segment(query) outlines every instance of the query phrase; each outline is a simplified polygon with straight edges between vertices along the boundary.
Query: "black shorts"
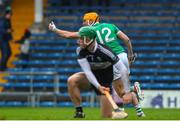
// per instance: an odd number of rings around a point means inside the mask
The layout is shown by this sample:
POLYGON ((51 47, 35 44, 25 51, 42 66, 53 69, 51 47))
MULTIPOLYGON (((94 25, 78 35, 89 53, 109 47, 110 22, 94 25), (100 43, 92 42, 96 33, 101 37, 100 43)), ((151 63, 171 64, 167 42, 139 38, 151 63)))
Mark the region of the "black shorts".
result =
MULTIPOLYGON (((95 76, 97 80, 100 84, 101 86, 108 87, 110 88, 110 92, 112 92, 112 88, 113 74, 113 66, 110 66, 105 69, 94 70, 92 71, 95 76)), ((92 86, 92 87, 96 93, 97 95, 101 95, 101 94, 97 88, 91 84, 92 86)))

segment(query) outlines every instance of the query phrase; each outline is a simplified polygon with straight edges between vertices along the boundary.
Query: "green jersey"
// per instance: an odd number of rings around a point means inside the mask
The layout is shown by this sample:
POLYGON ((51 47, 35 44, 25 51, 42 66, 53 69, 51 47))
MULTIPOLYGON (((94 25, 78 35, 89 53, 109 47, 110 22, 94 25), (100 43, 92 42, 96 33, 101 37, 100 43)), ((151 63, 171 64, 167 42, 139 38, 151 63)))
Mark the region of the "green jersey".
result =
POLYGON ((122 52, 125 51, 123 47, 119 44, 119 40, 117 36, 117 34, 120 30, 113 24, 103 23, 95 23, 97 24, 93 25, 95 32, 96 30, 97 36, 97 42, 105 45, 111 48, 113 52, 115 52, 117 55, 122 52))

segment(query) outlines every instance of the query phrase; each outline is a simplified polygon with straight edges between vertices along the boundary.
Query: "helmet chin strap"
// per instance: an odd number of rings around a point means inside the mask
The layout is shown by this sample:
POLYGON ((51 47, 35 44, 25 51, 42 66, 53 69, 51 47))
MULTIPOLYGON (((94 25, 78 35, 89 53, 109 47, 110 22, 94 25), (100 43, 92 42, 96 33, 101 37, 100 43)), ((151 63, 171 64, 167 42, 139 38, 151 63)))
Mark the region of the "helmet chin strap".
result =
POLYGON ((88 22, 88 26, 92 26, 96 23, 94 22, 91 23, 91 25, 89 20, 86 22, 88 22))
POLYGON ((91 45, 93 43, 94 39, 92 39, 88 42, 86 42, 87 38, 86 40, 86 36, 84 36, 84 44, 88 45, 87 46, 87 47, 91 45))

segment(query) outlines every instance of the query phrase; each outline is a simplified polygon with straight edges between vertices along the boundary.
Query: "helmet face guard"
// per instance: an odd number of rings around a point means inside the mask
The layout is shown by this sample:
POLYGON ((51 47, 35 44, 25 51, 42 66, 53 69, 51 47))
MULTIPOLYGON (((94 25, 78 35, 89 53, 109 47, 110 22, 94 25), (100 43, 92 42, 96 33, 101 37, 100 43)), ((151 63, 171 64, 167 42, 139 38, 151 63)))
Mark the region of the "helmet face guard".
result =
POLYGON ((93 26, 95 24, 94 20, 91 24, 90 21, 91 20, 87 20, 88 27, 89 26, 93 26))
POLYGON ((96 35, 96 30, 95 32, 94 27, 90 26, 84 26, 86 27, 81 27, 79 30, 78 34, 80 35, 80 42, 81 40, 80 44, 82 44, 86 46, 86 47, 90 45, 95 41, 96 35))
POLYGON ((85 35, 83 38, 83 43, 87 46, 91 45, 95 40, 96 39, 87 39, 87 37, 85 35), (89 42, 89 40, 90 40, 90 41, 89 42))

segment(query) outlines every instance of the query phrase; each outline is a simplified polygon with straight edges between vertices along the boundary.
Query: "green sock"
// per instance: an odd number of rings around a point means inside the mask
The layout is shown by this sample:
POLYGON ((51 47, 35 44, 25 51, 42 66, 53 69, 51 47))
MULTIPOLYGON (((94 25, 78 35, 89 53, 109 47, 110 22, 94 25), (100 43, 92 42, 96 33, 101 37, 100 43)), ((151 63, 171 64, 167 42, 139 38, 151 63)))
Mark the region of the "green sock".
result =
POLYGON ((137 115, 142 113, 143 112, 141 108, 140 104, 136 105, 135 107, 137 115))

